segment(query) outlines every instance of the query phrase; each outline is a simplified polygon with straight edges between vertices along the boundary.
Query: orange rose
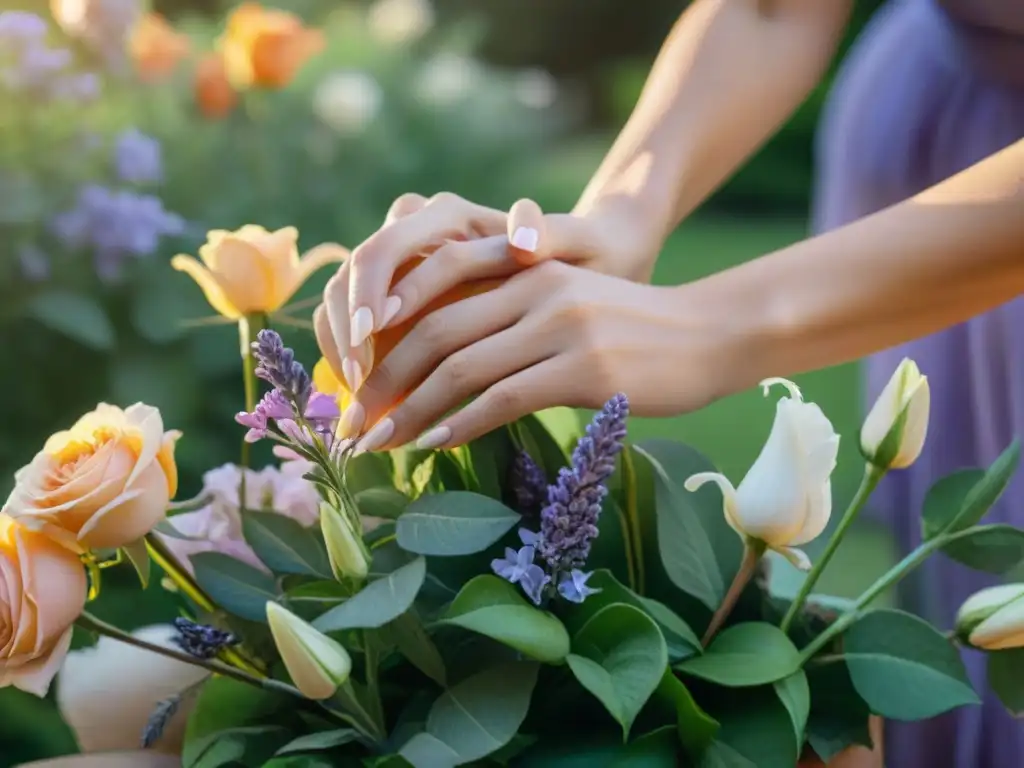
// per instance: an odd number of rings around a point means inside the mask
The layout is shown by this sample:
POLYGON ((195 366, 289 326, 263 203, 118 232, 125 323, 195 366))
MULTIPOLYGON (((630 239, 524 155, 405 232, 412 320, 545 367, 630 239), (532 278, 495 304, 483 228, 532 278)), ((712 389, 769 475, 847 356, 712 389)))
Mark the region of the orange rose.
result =
POLYGON ((83 610, 87 594, 87 578, 79 558, 44 535, 27 529, 8 516, 0 514, 0 688, 11 685, 41 697, 45 695, 70 646, 73 624, 83 610))
MULTIPOLYGON (((369 357, 371 361, 385 358, 423 317, 453 303, 493 290, 503 284, 504 279, 485 279, 466 282, 457 286, 428 304, 424 309, 400 324, 386 328, 372 336, 368 342, 370 349, 369 357)), ((342 373, 332 369, 326 358, 321 358, 313 369, 313 382, 318 391, 336 396, 339 407, 343 413, 351 398, 342 373)), ((417 257, 406 262, 396 270, 391 285, 395 285, 422 261, 424 257, 417 257)), ((393 405, 397 406, 404 399, 404 395, 393 405)), ((412 386, 418 386, 419 381, 412 386)))
POLYGON ((133 30, 128 43, 128 49, 137 71, 143 80, 152 81, 169 76, 184 57, 188 55, 190 48, 188 38, 176 32, 161 14, 147 13, 139 21, 133 30))
POLYGON ((236 8, 228 18, 226 30, 220 41, 230 81, 238 88, 259 87, 274 89, 286 86, 308 59, 322 51, 325 43, 322 31, 305 28, 300 18, 291 13, 274 9, 265 9, 257 3, 244 3, 236 8))
POLYGON ((125 410, 104 403, 84 416, 69 430, 55 433, 29 464, 15 474, 16 486, 2 511, 30 529, 40 530, 73 551, 121 547, 139 540, 163 518, 169 502, 176 492, 177 472, 174 456, 174 445, 180 432, 164 432, 162 419, 158 409, 139 403, 125 410))
POLYGON ((207 118, 218 119, 227 116, 235 107, 238 101, 238 95, 228 79, 226 67, 222 55, 212 52, 198 61, 195 76, 195 93, 196 101, 201 113, 207 118))

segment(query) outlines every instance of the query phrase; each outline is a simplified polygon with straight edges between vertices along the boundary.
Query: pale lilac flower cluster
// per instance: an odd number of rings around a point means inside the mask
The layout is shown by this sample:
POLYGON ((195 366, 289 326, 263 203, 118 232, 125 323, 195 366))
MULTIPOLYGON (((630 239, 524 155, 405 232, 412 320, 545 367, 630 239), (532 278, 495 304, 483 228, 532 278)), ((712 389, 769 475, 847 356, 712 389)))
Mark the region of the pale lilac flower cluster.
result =
POLYGON ((96 73, 72 71, 73 55, 69 49, 48 47, 46 22, 36 14, 20 11, 0 11, 0 81, 10 91, 42 99, 81 102, 96 98, 100 90, 100 81, 96 73))
POLYGON ((201 497, 209 497, 209 503, 197 511, 178 514, 169 519, 169 524, 189 540, 160 535, 162 541, 185 567, 192 570, 188 558, 192 554, 212 551, 221 553, 262 569, 260 561, 246 542, 243 535, 239 493, 243 474, 245 478, 245 509, 272 511, 293 519, 307 527, 318 523, 320 498, 315 486, 303 476, 312 469, 312 464, 304 461, 283 462, 280 468, 269 466, 257 471, 228 464, 205 473, 201 497))
POLYGON ((116 175, 122 182, 141 185, 157 184, 162 180, 163 174, 161 147, 159 141, 146 135, 133 127, 122 132, 115 140, 113 158, 116 175))
POLYGON ((127 190, 116 190, 91 182, 80 189, 74 206, 54 217, 50 225, 52 232, 66 248, 88 248, 93 251, 98 274, 105 280, 117 279, 126 260, 131 257, 138 258, 149 256, 155 252, 162 237, 180 235, 185 231, 185 222, 181 217, 166 210, 158 197, 127 190))
POLYGON ((547 488, 547 502, 541 512, 540 532, 520 529, 519 536, 524 546, 517 551, 507 547, 505 558, 492 561, 492 568, 499 576, 519 585, 535 604, 540 604, 553 584, 562 598, 579 604, 596 591, 587 585, 590 573, 582 571, 590 552, 591 544, 598 534, 597 526, 603 500, 607 494, 606 481, 614 471, 616 458, 623 446, 629 409, 625 394, 617 394, 597 413, 573 452, 571 466, 560 469, 558 480, 547 488), (538 556, 545 567, 534 562, 538 556))
POLYGON ((271 430, 275 423, 279 434, 291 442, 308 445, 318 438, 329 451, 332 447, 335 428, 340 412, 335 398, 316 391, 306 370, 295 358, 292 350, 284 346, 279 334, 271 330, 262 330, 251 347, 257 363, 255 374, 275 387, 265 394, 253 412, 241 412, 236 415, 236 421, 248 429, 244 439, 250 443, 276 434, 271 430))

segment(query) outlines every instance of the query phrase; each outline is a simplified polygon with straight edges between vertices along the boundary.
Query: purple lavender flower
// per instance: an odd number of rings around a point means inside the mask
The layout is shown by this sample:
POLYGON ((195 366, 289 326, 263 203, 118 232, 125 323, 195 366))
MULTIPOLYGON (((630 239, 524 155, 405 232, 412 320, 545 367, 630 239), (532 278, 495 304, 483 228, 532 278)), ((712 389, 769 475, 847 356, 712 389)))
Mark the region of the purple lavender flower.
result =
POLYGON ((573 452, 571 467, 560 469, 557 482, 547 488, 547 503, 541 511, 540 532, 519 529, 519 536, 524 546, 520 551, 506 549, 506 558, 493 561, 491 566, 497 574, 513 583, 519 583, 535 603, 539 604, 548 585, 555 582, 559 594, 571 602, 582 602, 597 591, 586 584, 591 574, 581 570, 589 555, 592 542, 598 534, 597 524, 603 500, 607 493, 605 483, 614 470, 616 457, 623 445, 629 408, 626 395, 618 394, 611 398, 594 418, 573 452), (546 571, 533 563, 537 554, 545 562, 546 571), (539 577, 531 568, 538 568, 544 579, 539 577))
POLYGON ((587 597, 601 591, 586 584, 592 573, 585 573, 578 569, 573 569, 568 573, 562 573, 557 587, 559 594, 571 602, 582 603, 587 597))
POLYGON ((271 390, 264 395, 252 413, 240 412, 235 417, 236 422, 249 428, 244 438, 246 442, 255 442, 266 437, 271 419, 279 421, 289 420, 295 417, 294 407, 280 390, 271 390))
POLYGON ((61 101, 81 103, 93 101, 99 96, 101 89, 101 83, 99 78, 95 73, 89 72, 65 74, 51 82, 50 91, 52 97, 61 101))
POLYGON ((196 658, 205 659, 212 659, 223 649, 237 644, 241 641, 234 633, 218 629, 212 626, 197 623, 184 618, 179 618, 174 620, 174 625, 179 634, 173 640, 185 651, 196 658))
POLYGON ((541 513, 540 540, 538 544, 538 553, 554 574, 581 567, 588 557, 592 541, 598 534, 597 524, 603 500, 607 493, 605 482, 614 471, 616 456, 621 450, 626 434, 626 420, 629 411, 628 400, 624 394, 617 394, 597 413, 573 452, 571 467, 561 469, 556 483, 549 487, 547 502, 541 513))
POLYGON ((116 174, 121 181, 133 184, 155 184, 161 181, 163 172, 160 142, 131 127, 119 135, 116 140, 114 150, 114 163, 116 174))
POLYGON ((527 545, 517 551, 510 547, 506 548, 505 557, 493 560, 491 564, 492 569, 495 573, 513 584, 519 584, 528 597, 537 605, 541 604, 544 589, 551 580, 541 567, 534 563, 535 551, 534 547, 527 545))
POLYGON ((251 346, 257 362, 256 376, 268 382, 277 389, 288 395, 295 404, 299 412, 304 413, 312 393, 312 381, 302 364, 295 360, 293 351, 285 346, 279 334, 274 331, 266 329, 259 332, 257 339, 251 346))
POLYGON ((537 513, 547 495, 547 479, 543 471, 526 451, 520 451, 513 462, 512 471, 512 486, 516 499, 518 511, 525 515, 537 513))

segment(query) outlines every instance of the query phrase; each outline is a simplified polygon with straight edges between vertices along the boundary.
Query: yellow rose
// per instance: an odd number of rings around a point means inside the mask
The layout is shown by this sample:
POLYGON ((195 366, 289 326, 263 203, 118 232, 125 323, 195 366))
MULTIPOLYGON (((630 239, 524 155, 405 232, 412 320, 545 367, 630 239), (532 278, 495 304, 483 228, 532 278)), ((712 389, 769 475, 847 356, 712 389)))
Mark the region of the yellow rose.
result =
POLYGON ((55 433, 31 462, 15 474, 16 485, 3 510, 28 528, 42 531, 74 551, 124 546, 140 539, 163 518, 167 507, 177 488, 177 470, 174 458, 174 445, 181 433, 174 431, 164 432, 162 418, 158 409, 139 403, 125 410, 105 403, 84 416, 69 430, 55 433))
POLYGON ((323 31, 306 28, 299 17, 286 11, 265 8, 254 2, 247 2, 235 8, 227 19, 225 34, 218 41, 228 67, 229 77, 237 88, 258 87, 276 89, 286 87, 310 58, 320 53, 326 47, 323 31))
POLYGON ((314 272, 329 263, 344 260, 348 251, 337 244, 323 244, 312 249, 300 259, 297 247, 298 231, 293 227, 287 227, 271 232, 258 225, 247 225, 234 232, 215 230, 209 232, 207 243, 198 250, 201 262, 188 255, 176 255, 171 263, 176 270, 184 271, 198 283, 212 307, 220 314, 231 319, 238 319, 249 313, 271 313, 281 308, 314 272))
POLYGON ((11 685, 41 697, 45 695, 70 646, 73 624, 84 608, 87 592, 86 574, 79 558, 44 535, 27 529, 8 516, 0 514, 0 688, 11 685))

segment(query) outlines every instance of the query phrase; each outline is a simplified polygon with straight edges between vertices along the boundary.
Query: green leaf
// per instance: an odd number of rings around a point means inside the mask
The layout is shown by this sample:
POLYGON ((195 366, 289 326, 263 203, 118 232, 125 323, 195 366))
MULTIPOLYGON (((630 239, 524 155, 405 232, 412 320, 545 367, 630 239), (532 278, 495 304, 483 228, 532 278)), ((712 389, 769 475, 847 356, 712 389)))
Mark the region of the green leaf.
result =
POLYGON ((109 351, 114 347, 116 339, 115 329, 104 309, 90 296, 57 289, 35 295, 28 303, 26 310, 27 315, 54 331, 97 351, 109 351))
POLYGON ((427 718, 426 732, 450 748, 458 757, 458 765, 483 758, 508 744, 517 733, 527 714, 538 673, 538 665, 527 662, 513 662, 483 670, 443 693, 432 706, 427 718))
POLYGON ((954 560, 976 570, 998 574, 1006 574, 1024 561, 1024 531, 1009 525, 997 524, 993 525, 976 526, 959 532, 949 537, 950 541, 942 546, 942 552, 954 560))
POLYGON ((314 752, 328 750, 348 744, 359 739, 361 735, 351 727, 330 731, 323 731, 302 736, 291 741, 279 749, 276 754, 280 756, 306 752, 314 752))
POLYGON ((811 693, 812 706, 806 730, 808 743, 819 756, 827 762, 848 747, 856 745, 872 746, 869 728, 870 711, 853 686, 846 664, 839 661, 831 663, 811 666, 806 672, 811 693))
POLYGON ((569 464, 570 456, 558 443, 541 421, 535 415, 530 415, 517 422, 519 436, 522 443, 522 449, 526 450, 538 465, 543 468, 549 481, 555 477, 559 469, 569 464))
POLYGON ((369 488, 354 495, 355 500, 361 515, 369 517, 375 517, 385 519, 397 519, 404 511, 410 503, 409 498, 396 489, 387 487, 369 488))
POLYGON ((248 510, 243 513, 243 532, 245 539, 262 562, 275 573, 307 575, 331 579, 332 573, 326 550, 321 539, 314 529, 304 527, 296 520, 274 512, 248 510))
POLYGON ((470 442, 467 446, 470 468, 475 479, 478 492, 492 498, 501 499, 503 487, 506 483, 509 469, 512 461, 514 447, 506 427, 492 431, 470 442))
POLYGON ((287 729, 269 726, 240 727, 214 733, 205 738, 187 746, 182 757, 182 765, 186 768, 226 768, 241 765, 261 765, 273 756, 276 750, 289 736, 287 729))
POLYGON ((627 604, 644 611, 657 623, 664 637, 668 648, 669 660, 673 663, 701 652, 701 642, 683 619, 659 602, 641 597, 619 582, 609 570, 595 570, 588 581, 588 585, 600 590, 581 604, 571 608, 568 618, 570 631, 575 631, 600 610, 614 603, 627 604))
POLYGON ((1019 441, 1015 439, 984 473, 976 469, 963 470, 942 478, 933 485, 926 496, 923 514, 923 534, 925 539, 933 538, 941 533, 954 533, 976 525, 996 502, 1005 490, 1020 463, 1021 449, 1019 441))
POLYGON ((570 650, 570 640, 566 629, 557 618, 528 604, 513 585, 493 575, 481 575, 466 583, 452 603, 443 619, 447 623, 487 636, 542 662, 557 663, 565 659, 570 650))
POLYGON ((400 749, 399 755, 412 766, 430 766, 430 768, 453 768, 461 763, 459 754, 431 733, 420 732, 413 735, 400 749))
MULTIPOLYGON (((726 691, 714 713, 722 724, 717 740, 730 748, 758 768, 793 768, 797 763, 801 749, 794 742, 790 716, 771 686, 764 686, 759 688, 733 689, 726 691)), ((724 750, 716 750, 724 755, 725 762, 719 764, 727 766, 746 766, 743 762, 737 761, 734 755, 724 750)))
POLYGON ((621 751, 609 764, 609 768, 677 768, 680 763, 680 750, 678 737, 673 726, 665 726, 645 734, 625 745, 621 751))
POLYGON ((844 637, 843 652, 854 687, 873 712, 887 718, 909 721, 927 719, 960 706, 979 703, 979 698, 971 686, 959 654, 953 644, 922 619, 903 612, 891 610, 876 610, 867 613, 848 629, 844 637))
POLYGON ((412 612, 406 612, 387 625, 388 636, 402 655, 422 672, 441 686, 447 686, 447 676, 443 658, 419 618, 412 612))
POLYGON ((158 522, 152 531, 167 537, 187 541, 201 541, 201 537, 193 537, 182 533, 167 520, 165 519, 158 522))
POLYGON ((811 706, 810 688, 806 674, 802 669, 789 676, 777 681, 773 684, 779 699, 787 711, 791 719, 795 738, 795 747, 798 753, 802 750, 805 739, 805 734, 811 706))
POLYGON ((719 741, 715 741, 703 753, 698 764, 698 768, 759 768, 756 764, 745 757, 729 745, 719 741))
POLYGON ((122 548, 125 558, 131 563, 139 578, 142 588, 145 589, 149 586, 151 565, 149 556, 144 538, 123 547, 122 548))
POLYGON ((583 433, 578 412, 574 409, 561 406, 541 410, 533 415, 543 427, 568 458, 571 454, 578 440, 583 433))
POLYGON ((674 667, 685 674, 697 677, 728 687, 743 687, 763 685, 783 679, 795 673, 800 667, 800 653, 787 636, 779 629, 771 624, 756 622, 749 622, 728 627, 717 635, 703 655, 688 659, 674 667))
POLYGON ((220 607, 232 614, 252 621, 266 623, 266 604, 277 599, 279 593, 273 577, 247 564, 223 554, 215 552, 203 552, 190 556, 197 582, 220 607))
POLYGON ((987 677, 989 685, 1011 715, 1019 719, 1024 713, 1024 647, 1004 650, 987 652, 987 677))
POLYGON ((729 529, 728 536, 722 536, 722 529, 727 530, 720 493, 709 486, 692 493, 684 489, 683 484, 687 478, 699 472, 714 471, 714 467, 700 454, 687 446, 669 441, 655 440, 634 447, 636 452, 652 466, 655 489, 658 544, 664 571, 675 586, 696 598, 710 610, 715 610, 724 598, 726 587, 738 567, 742 546, 738 536, 729 529))
POLYGON ((656 699, 671 707, 677 722, 678 739, 690 755, 699 755, 711 745, 720 727, 719 723, 698 705, 683 682, 677 678, 671 669, 665 669, 654 695, 656 699))
POLYGON ((195 757, 202 742, 210 737, 233 728, 266 724, 276 721, 279 725, 285 718, 285 714, 294 712, 294 700, 281 694, 262 691, 242 682, 222 677, 211 677, 204 682, 197 697, 186 727, 184 757, 195 757))
POLYGON ((424 581, 426 574, 426 561, 422 556, 417 558, 387 575, 368 584, 358 593, 340 605, 332 609, 313 622, 314 626, 322 632, 329 632, 357 628, 378 628, 399 617, 411 607, 424 581))
POLYGON ((463 491, 453 491, 422 496, 411 504, 397 521, 396 530, 398 543, 405 550, 423 555, 450 556, 466 555, 480 552, 495 543, 520 520, 520 516, 497 500, 475 493, 463 491))
POLYGON ((629 605, 616 603, 606 606, 590 618, 572 637, 572 651, 567 658, 567 663, 580 684, 595 696, 622 727, 624 736, 628 735, 634 720, 660 683, 667 664, 667 651, 664 640, 655 622, 641 610, 629 605))

